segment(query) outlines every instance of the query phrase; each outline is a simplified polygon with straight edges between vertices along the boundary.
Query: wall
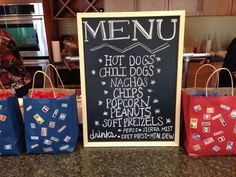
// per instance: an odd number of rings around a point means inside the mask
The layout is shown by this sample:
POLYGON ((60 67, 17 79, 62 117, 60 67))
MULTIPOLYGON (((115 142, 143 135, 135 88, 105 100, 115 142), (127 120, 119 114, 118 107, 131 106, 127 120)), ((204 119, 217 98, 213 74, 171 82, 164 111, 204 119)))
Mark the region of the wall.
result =
POLYGON ((226 50, 228 46, 232 39, 236 37, 236 16, 220 16, 218 17, 188 17, 186 18, 185 31, 185 52, 192 52, 194 40, 197 39, 198 45, 198 50, 201 50, 201 45, 203 49, 204 48, 205 42, 208 38, 209 33, 210 37, 213 43, 212 44, 212 48, 216 50, 226 50))
POLYGON ((68 20, 59 20, 59 32, 60 36, 66 34, 72 35, 72 36, 76 38, 77 41, 77 24, 76 19, 70 19, 68 20))
MULTIPOLYGON (((213 49, 218 50, 226 50, 229 44, 234 37, 236 37, 236 16, 219 16, 215 17, 186 17, 185 28, 185 52, 192 52, 194 40, 197 39, 198 45, 198 51, 205 47, 204 46, 209 34, 210 34, 210 37, 213 41, 213 49)), ((60 22, 59 20, 60 35, 65 34, 70 34, 75 37, 77 38, 77 31, 76 20, 61 20, 60 22)))

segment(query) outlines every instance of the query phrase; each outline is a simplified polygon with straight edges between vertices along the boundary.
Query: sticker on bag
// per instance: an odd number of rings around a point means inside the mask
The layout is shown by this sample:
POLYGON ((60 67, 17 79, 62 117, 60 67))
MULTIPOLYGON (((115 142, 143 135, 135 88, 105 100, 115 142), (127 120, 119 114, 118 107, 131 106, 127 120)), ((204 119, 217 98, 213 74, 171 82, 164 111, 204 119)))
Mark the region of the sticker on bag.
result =
POLYGON ((32 129, 36 129, 36 127, 35 123, 30 123, 31 130, 32 129))
POLYGON ((69 145, 64 145, 59 148, 61 152, 62 151, 69 149, 69 145))
POLYGON ((47 135, 47 128, 43 127, 41 129, 41 136, 46 137, 47 135))
POLYGON ((46 147, 48 148, 43 148, 43 150, 45 153, 52 152, 53 152, 53 148, 51 147, 46 147))
POLYGON ((61 106, 63 108, 67 108, 69 106, 65 103, 62 103, 61 106))
POLYGON ((60 133, 66 129, 66 125, 63 125, 59 130, 58 128, 58 133, 60 133))
POLYGON ((5 122, 5 121, 7 117, 8 116, 2 115, 0 115, 0 121, 5 122))
POLYGON ((202 148, 201 147, 198 143, 197 145, 194 145, 193 148, 194 151, 198 151, 202 148))
POLYGON ((197 105, 193 107, 194 111, 197 112, 201 111, 202 109, 201 105, 197 105))
POLYGON ((29 105, 26 109, 26 111, 30 111, 32 108, 31 104, 30 107, 29 105))
POLYGON ((208 144, 214 143, 214 140, 211 136, 210 138, 204 139, 203 142, 205 145, 210 145, 208 144))
POLYGON ((45 105, 46 106, 43 106, 41 110, 45 113, 47 113, 49 111, 49 107, 45 105))
POLYGON ((36 114, 33 116, 36 121, 40 124, 44 123, 44 119, 38 114, 36 114))
POLYGON ((213 115, 212 120, 214 120, 218 119, 222 117, 222 114, 218 114, 214 116, 213 115))
POLYGON ((233 141, 228 141, 227 143, 226 150, 231 151, 233 148, 233 143, 234 145, 233 141))
POLYGON ((50 121, 49 124, 49 128, 55 128, 56 122, 52 121, 50 121))
POLYGON ((55 142, 59 142, 59 138, 55 137, 53 137, 52 135, 51 140, 55 142))
POLYGON ((211 126, 211 122, 202 122, 202 124, 201 122, 202 126, 207 127, 207 126, 211 126))
POLYGON ((211 120, 211 114, 204 114, 203 117, 204 120, 211 120))
POLYGON ((59 109, 55 109, 52 116, 54 119, 56 117, 59 111, 59 109))
POLYGON ((236 123, 233 130, 233 134, 236 134, 236 123))
POLYGON ((202 130, 203 133, 210 133, 210 127, 203 127, 202 130))
POLYGON ((71 139, 71 137, 70 136, 66 136, 64 139, 64 141, 68 143, 71 139))
POLYGON ((61 113, 59 117, 60 120, 65 120, 65 119, 67 115, 63 113, 61 113))
POLYGON ((200 139, 200 135, 196 133, 195 132, 192 136, 193 139, 198 140, 200 139))
POLYGON ((224 126, 228 125, 227 124, 223 118, 222 117, 219 119, 222 125, 224 126))
POLYGON ((37 136, 30 136, 30 139, 33 140, 39 140, 39 137, 37 136))
POLYGON ((225 141, 226 140, 224 136, 220 136, 222 137, 218 137, 218 142, 221 143, 225 141))
POLYGON ((230 110, 230 107, 223 104, 221 104, 220 107, 221 108, 228 111, 230 110))
POLYGON ((5 146, 4 144, 4 149, 7 150, 12 150, 12 144, 6 144, 5 146))
POLYGON ((197 118, 191 118, 190 123, 190 128, 195 128, 196 130, 197 126, 198 120, 197 118))
POLYGON ((230 118, 235 119, 236 117, 236 110, 232 110, 232 112, 230 114, 230 118))
POLYGON ((216 145, 211 149, 216 152, 220 151, 220 147, 216 145))
POLYGON ((38 144, 33 144, 32 146, 31 144, 31 149, 36 149, 34 148, 38 147, 40 146, 38 144))
POLYGON ((209 114, 213 114, 214 112, 214 108, 213 107, 209 107, 209 109, 208 107, 206 112, 209 114))
POLYGON ((221 129, 220 131, 215 132, 214 131, 213 136, 218 136, 223 134, 224 133, 221 129))
POLYGON ((44 139, 43 144, 50 146, 52 145, 52 141, 47 139, 44 139))

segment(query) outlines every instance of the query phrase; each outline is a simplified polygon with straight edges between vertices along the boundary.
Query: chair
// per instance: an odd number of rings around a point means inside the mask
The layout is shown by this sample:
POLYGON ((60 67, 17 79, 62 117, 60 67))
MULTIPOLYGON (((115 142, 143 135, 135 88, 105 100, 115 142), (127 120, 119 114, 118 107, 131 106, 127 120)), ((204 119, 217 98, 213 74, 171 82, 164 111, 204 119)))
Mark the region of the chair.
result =
MULTIPOLYGON (((224 62, 222 67, 229 69, 231 72, 232 73, 236 72, 236 38, 234 38, 230 44, 227 50, 227 53, 224 59, 224 62)), ((222 87, 230 87, 231 85, 231 83, 230 78, 227 72, 223 70, 223 71, 220 72, 219 79, 219 86, 222 87)), ((234 83, 236 83, 236 79, 234 75, 234 83)))

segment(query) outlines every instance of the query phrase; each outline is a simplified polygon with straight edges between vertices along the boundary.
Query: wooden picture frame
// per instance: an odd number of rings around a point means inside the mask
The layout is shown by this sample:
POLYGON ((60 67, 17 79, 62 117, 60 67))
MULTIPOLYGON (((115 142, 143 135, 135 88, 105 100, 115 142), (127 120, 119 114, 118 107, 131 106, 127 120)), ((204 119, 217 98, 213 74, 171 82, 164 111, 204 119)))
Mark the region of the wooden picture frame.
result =
POLYGON ((154 11, 152 12, 128 12, 106 13, 77 13, 78 36, 79 40, 80 70, 82 98, 83 136, 85 147, 139 146, 179 146, 181 93, 183 53, 184 26, 185 22, 185 11, 154 11))

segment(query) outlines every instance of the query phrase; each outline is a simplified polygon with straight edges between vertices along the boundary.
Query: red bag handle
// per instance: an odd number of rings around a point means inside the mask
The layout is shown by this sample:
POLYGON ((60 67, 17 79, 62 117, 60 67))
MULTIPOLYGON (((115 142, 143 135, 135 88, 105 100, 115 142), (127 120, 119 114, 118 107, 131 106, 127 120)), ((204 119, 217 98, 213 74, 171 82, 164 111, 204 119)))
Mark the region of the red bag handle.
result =
MULTIPOLYGON (((54 65, 50 64, 49 63, 46 67, 44 72, 47 73, 48 68, 51 66, 53 68, 57 75, 58 79, 59 79, 63 89, 64 89, 64 85, 61 78, 57 69, 54 65)), ((45 89, 46 81, 45 83, 46 77, 44 74, 44 87, 45 89)))
MULTIPOLYGON (((214 71, 218 69, 214 66, 210 64, 205 64, 201 66, 197 69, 197 70, 195 74, 194 84, 194 88, 196 88, 196 84, 199 71, 205 67, 211 67, 215 70, 214 71)), ((218 79, 218 81, 216 87, 218 87, 219 81, 219 73, 217 73, 218 79)))
POLYGON ((39 70, 40 71, 36 71, 33 76, 32 87, 31 97, 32 97, 34 89, 35 79, 36 75, 39 73, 43 74, 44 76, 45 78, 46 76, 49 81, 53 92, 54 98, 56 98, 56 96, 54 88, 51 80, 49 76, 44 72, 39 70))
POLYGON ((214 74, 220 72, 218 71, 224 70, 228 72, 230 76, 231 82, 231 96, 235 95, 234 94, 233 79, 231 72, 226 68, 220 68, 216 70, 209 76, 209 77, 206 83, 206 96, 209 96, 207 95, 208 91, 208 85, 211 78, 214 74))

